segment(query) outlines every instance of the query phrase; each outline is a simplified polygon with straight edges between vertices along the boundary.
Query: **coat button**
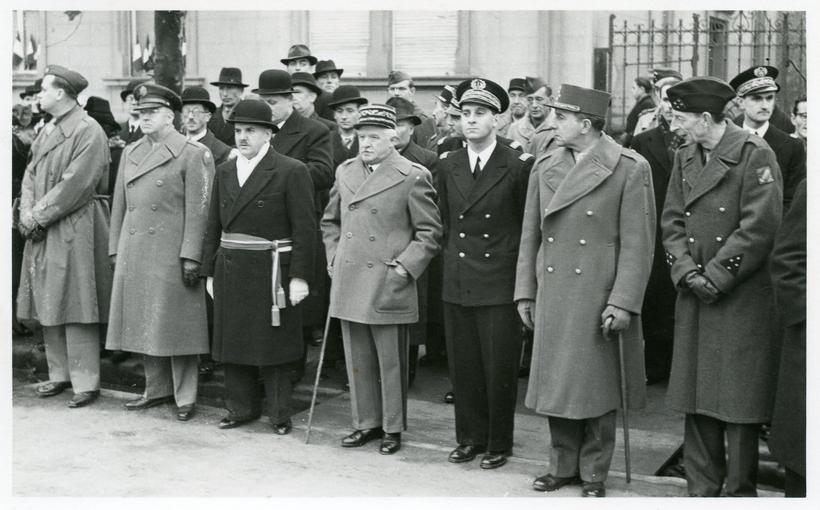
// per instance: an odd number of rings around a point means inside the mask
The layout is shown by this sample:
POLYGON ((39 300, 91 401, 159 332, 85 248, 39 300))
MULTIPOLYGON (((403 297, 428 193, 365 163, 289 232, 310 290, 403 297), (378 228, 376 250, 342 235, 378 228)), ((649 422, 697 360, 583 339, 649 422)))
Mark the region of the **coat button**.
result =
POLYGON ((486 215, 485 213, 485 217, 486 219, 490 219, 491 218, 491 214, 490 213, 487 213, 486 215))
POLYGON ((350 204, 349 206, 349 210, 355 210, 356 208, 356 204, 350 204))
POLYGON ((132 205, 133 206, 129 206, 128 209, 129 211, 133 211, 137 208, 136 207, 132 205))
POLYGON ((553 243, 554 242, 554 238, 552 237, 548 237, 547 240, 549 243, 553 243))
POLYGON ((257 200, 257 207, 259 207, 260 208, 264 206, 264 202, 263 200, 259 200, 258 202, 257 200))
POLYGON ((136 229, 135 228, 131 228, 129 231, 129 233, 133 235, 134 234, 136 233, 136 229))
POLYGON ((722 242, 723 240, 724 239, 720 236, 718 236, 714 239, 718 242, 722 242))
POLYGON ((460 220, 464 219, 464 215, 462 214, 461 213, 458 217, 459 221, 460 220))
POLYGON ((726 208, 724 207, 720 207, 718 208, 719 212, 724 213, 726 210, 726 208))
POLYGON ((467 255, 463 252, 459 252, 458 256, 461 258, 463 258, 467 255))
POLYGON ((346 235, 347 238, 352 238, 353 236, 352 232, 347 232, 346 235))
POLYGON ((690 237, 688 240, 689 243, 692 244, 696 241, 695 240, 693 237, 690 237))
POLYGON ((459 233, 459 237, 461 238, 465 238, 466 236, 466 234, 462 232, 463 233, 459 233))
POLYGON ((684 213, 686 217, 690 217, 691 215, 691 211, 685 211, 685 213, 684 213))
POLYGON ((485 258, 490 258, 490 253, 486 253, 484 254, 485 258))
POLYGON ((582 239, 580 241, 579 239, 579 244, 583 246, 587 244, 586 240, 582 239))
POLYGON ((373 267, 373 263, 371 262, 367 262, 367 266, 368 268, 372 268, 373 267))
POLYGON ((485 233, 484 235, 483 233, 483 238, 488 239, 490 237, 489 234, 485 233))
POLYGON ((586 213, 587 216, 592 216, 594 214, 592 210, 587 210, 586 213))
POLYGON ((546 270, 549 274, 550 273, 554 272, 554 268, 551 266, 547 266, 546 270))
POLYGON ((575 273, 579 275, 582 274, 582 270, 580 268, 576 268, 575 271, 575 273))
POLYGON ((373 214, 377 214, 378 210, 375 208, 374 208, 369 211, 373 214))
POLYGON ((161 180, 157 180, 156 183, 157 186, 160 187, 163 185, 163 181, 161 180))
POLYGON ((152 227, 148 229, 148 233, 153 235, 156 232, 154 228, 152 227))
POLYGON ((133 188, 134 184, 133 186, 133 183, 128 183, 127 186, 127 188, 133 188))
POLYGON ((370 235, 369 238, 370 241, 375 241, 376 238, 374 237, 376 236, 370 235))
POLYGON ((151 208, 152 211, 156 211, 158 208, 159 207, 155 204, 153 204, 152 203, 151 208))

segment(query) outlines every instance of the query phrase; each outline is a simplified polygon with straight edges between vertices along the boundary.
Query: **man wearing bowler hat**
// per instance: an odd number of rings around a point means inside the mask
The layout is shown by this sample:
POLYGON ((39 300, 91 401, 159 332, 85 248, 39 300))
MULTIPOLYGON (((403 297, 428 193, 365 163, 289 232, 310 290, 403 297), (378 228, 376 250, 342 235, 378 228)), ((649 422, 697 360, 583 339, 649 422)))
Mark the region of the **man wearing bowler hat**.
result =
MULTIPOLYGON (((736 92, 745 113, 734 121, 745 130, 764 139, 775 153, 783 180, 783 191, 784 211, 788 210, 797 185, 806 175, 806 155, 804 145, 776 126, 774 119, 776 94, 781 88, 775 81, 779 73, 777 68, 770 66, 757 66, 748 69, 735 76, 730 83, 736 92)), ((779 111, 782 116, 787 116, 779 111)))
POLYGON ((181 95, 182 102, 181 117, 185 133, 188 139, 201 143, 209 149, 214 158, 215 166, 224 162, 231 156, 231 148, 215 137, 208 127, 210 119, 216 110, 216 105, 210 101, 209 93, 204 87, 193 86, 185 89, 181 95))
POLYGON ((528 177, 534 158, 498 143, 496 132, 497 116, 508 109, 509 99, 503 87, 487 79, 473 77, 458 85, 455 95, 461 109, 461 128, 467 147, 441 154, 437 167, 439 200, 446 236, 443 245, 443 284, 444 318, 450 375, 455 394, 456 432, 457 447, 450 453, 449 462, 460 463, 471 461, 479 454, 484 454, 480 466, 486 470, 503 466, 512 452, 517 379, 521 345, 519 332, 521 328, 513 300, 513 286, 515 279, 515 251, 518 245, 528 177))
POLYGON ((646 399, 640 314, 644 291, 651 269, 655 230, 655 208, 649 163, 635 152, 624 148, 603 132, 611 98, 607 92, 564 84, 552 105, 555 111, 548 121, 555 130, 556 149, 537 159, 529 181, 516 274, 515 301, 525 326, 534 330, 533 353, 525 406, 548 417, 551 438, 550 473, 534 479, 533 488, 539 491, 553 491, 567 485, 582 485, 581 496, 603 497, 615 444, 616 412, 622 402, 620 374, 625 374, 629 407, 641 407, 646 399), (619 366, 619 344, 623 346, 624 367, 619 366))
POLYGON ((769 259, 782 214, 782 181, 775 154, 765 141, 724 118, 724 107, 735 96, 735 90, 723 80, 711 77, 695 77, 680 82, 666 91, 674 111, 671 128, 688 132, 688 143, 678 148, 661 218, 664 245, 673 283, 677 290, 675 336, 667 403, 673 410, 685 413, 683 456, 689 495, 696 496, 755 496, 760 423, 770 422, 777 380, 780 340, 777 321, 773 319, 774 305, 769 268, 769 259))
POLYGON ((275 434, 288 434, 292 427, 290 402, 292 390, 289 364, 302 358, 303 350, 300 304, 308 294, 314 266, 314 251, 318 248, 316 236, 316 219, 313 210, 313 186, 304 163, 277 153, 270 145, 271 136, 276 130, 270 107, 263 101, 245 99, 236 106, 229 121, 234 127, 239 157, 217 167, 203 252, 203 270, 214 298, 214 358, 223 364, 225 379, 225 404, 229 414, 217 425, 223 429, 232 428, 258 418, 262 411, 257 382, 260 376, 264 382, 267 414, 275 434))
POLYGON ((142 130, 146 135, 124 149, 113 200, 109 254, 114 277, 107 342, 107 348, 144 354, 146 389, 141 397, 125 404, 127 411, 140 410, 176 400, 178 421, 187 421, 193 416, 198 383, 198 355, 209 352, 206 313, 205 288, 199 274, 202 257, 202 246, 214 172, 213 157, 206 147, 185 137, 173 128, 174 115, 182 109, 182 99, 171 90, 156 84, 142 84, 135 91, 142 130))
POLYGON ((340 79, 344 71, 342 68, 338 68, 333 60, 319 60, 315 68, 315 72, 313 74, 319 87, 328 93, 332 94, 340 85, 340 79))
POLYGON ((215 137, 230 147, 234 147, 234 129, 227 123, 233 109, 243 97, 244 89, 249 85, 242 82, 242 73, 240 69, 232 67, 223 67, 220 72, 219 80, 209 83, 213 86, 218 87, 221 104, 212 115, 208 123, 208 127, 215 137))
POLYGON ((345 161, 358 155, 358 138, 354 127, 359 122, 359 109, 368 103, 367 99, 363 97, 357 87, 350 85, 342 85, 334 91, 328 106, 334 110, 334 116, 338 129, 335 135, 337 137, 336 144, 345 161))
POLYGON ((292 83, 294 91, 293 95, 294 101, 294 109, 302 116, 322 123, 331 131, 336 131, 336 124, 332 121, 326 119, 318 115, 315 104, 318 98, 324 91, 320 88, 312 74, 304 72, 296 72, 291 75, 292 83))
POLYGON ((77 97, 89 84, 78 72, 53 64, 45 69, 39 100, 42 110, 53 117, 33 142, 21 186, 18 229, 25 240, 19 289, 17 296, 17 319, 39 322, 42 326, 49 380, 36 388, 39 397, 55 396, 71 386, 75 395, 68 402, 68 407, 81 407, 94 401, 99 394, 100 374, 100 324, 107 322, 112 274, 105 266, 105 247, 108 241, 109 217, 106 200, 109 159, 109 150, 104 130, 77 104, 77 97))
POLYGON ((360 148, 359 156, 344 163, 338 168, 328 204, 321 222, 331 283, 330 316, 340 319, 350 387, 354 432, 342 440, 342 447, 358 447, 381 437, 380 454, 390 455, 401 448, 401 432, 406 428, 408 325, 418 321, 417 281, 439 248, 441 224, 430 173, 424 168, 401 157, 393 146, 397 118, 394 109, 384 105, 370 105, 360 109, 360 119, 357 126, 360 148))

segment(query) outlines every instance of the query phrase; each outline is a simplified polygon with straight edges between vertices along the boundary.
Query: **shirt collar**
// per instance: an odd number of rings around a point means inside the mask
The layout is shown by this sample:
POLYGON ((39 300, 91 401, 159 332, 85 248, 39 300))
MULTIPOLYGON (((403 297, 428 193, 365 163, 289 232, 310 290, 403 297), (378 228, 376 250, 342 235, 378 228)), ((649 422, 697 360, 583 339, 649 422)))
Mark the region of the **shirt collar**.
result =
POLYGON ((768 120, 759 128, 755 129, 748 125, 744 119, 743 129, 751 133, 756 134, 762 138, 768 130, 770 124, 768 120))
POLYGON ((205 137, 207 133, 207 128, 200 133, 200 134, 193 136, 189 136, 188 138, 193 141, 198 141, 205 137))
POLYGON ((470 167, 470 170, 474 168, 476 163, 476 159, 479 157, 480 161, 479 165, 482 170, 492 154, 497 144, 497 140, 498 139, 494 138, 489 146, 478 153, 474 152, 470 147, 468 143, 467 149, 470 167))
POLYGON ((253 169, 261 160, 267 153, 270 146, 270 142, 266 142, 260 149, 258 153, 253 158, 249 159, 245 158, 245 156, 240 153, 237 157, 237 166, 241 165, 247 168, 253 169))

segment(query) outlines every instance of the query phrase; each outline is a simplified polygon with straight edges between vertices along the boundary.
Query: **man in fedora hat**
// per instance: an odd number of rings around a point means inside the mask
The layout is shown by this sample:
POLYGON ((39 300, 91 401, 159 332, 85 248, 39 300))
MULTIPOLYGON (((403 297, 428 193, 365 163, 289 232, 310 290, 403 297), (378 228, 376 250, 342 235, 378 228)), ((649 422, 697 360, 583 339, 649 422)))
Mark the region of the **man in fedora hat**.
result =
POLYGON ((510 124, 506 132, 506 136, 521 144, 525 151, 532 153, 530 147, 535 134, 550 130, 550 124, 545 122, 551 111, 550 104, 552 100, 552 89, 539 77, 526 77, 524 83, 527 108, 527 114, 510 124))
POLYGON ((316 238, 316 220, 313 210, 313 186, 304 163, 278 153, 271 146, 270 139, 277 129, 273 122, 271 109, 264 101, 245 99, 236 106, 229 121, 234 126, 239 157, 217 167, 203 251, 203 274, 208 276, 209 288, 214 298, 214 358, 223 364, 225 379, 225 405, 229 414, 219 422, 219 429, 233 428, 260 417, 262 408, 257 382, 260 377, 264 381, 267 413, 275 434, 288 434, 292 427, 290 402, 292 390, 289 365, 302 357, 303 349, 300 304, 309 293, 308 283, 314 276, 314 251, 319 248, 316 238))
POLYGON ((181 98, 182 102, 181 117, 185 134, 189 139, 205 145, 212 153, 215 165, 219 165, 231 157, 231 148, 216 137, 208 127, 209 122, 216 110, 216 105, 210 101, 210 95, 204 87, 192 86, 184 89, 181 98))
POLYGON ((142 130, 146 136, 125 148, 113 199, 109 253, 114 274, 111 308, 106 347, 143 354, 146 384, 144 395, 125 404, 127 411, 140 410, 176 400, 178 421, 187 421, 193 416, 198 383, 198 355, 209 352, 206 313, 205 288, 198 274, 202 260, 202 246, 214 173, 213 156, 207 148, 177 132, 173 125, 175 114, 182 109, 182 100, 175 92, 162 86, 148 83, 138 86, 135 92, 142 130))
MULTIPOLYGON (((333 182, 333 151, 329 129, 321 122, 303 117, 294 108, 294 92, 292 76, 283 70, 265 70, 260 75, 258 88, 252 90, 272 108, 272 119, 279 131, 273 135, 272 146, 279 153, 301 161, 306 165, 314 186, 314 209, 317 223, 327 199, 327 194, 333 182)), ((326 308, 323 303, 321 288, 316 283, 311 290, 311 294, 303 308, 303 323, 306 339, 321 338, 326 315, 326 308)), ((324 266, 316 264, 314 282, 319 282, 318 275, 323 274, 324 266)), ((317 229, 317 236, 321 235, 317 229)))
POLYGON ((149 78, 138 78, 129 81, 125 88, 120 92, 120 97, 129 116, 127 121, 122 124, 119 136, 122 142, 123 147, 141 138, 143 135, 139 125, 139 114, 134 108, 136 101, 134 97, 134 90, 140 85, 149 81, 149 78))
POLYGON ((319 60, 313 74, 319 87, 328 93, 332 94, 340 85, 340 79, 344 71, 342 68, 338 68, 333 60, 319 60))
POLYGON ((401 157, 393 146, 396 124, 395 109, 384 105, 371 105, 360 109, 360 121, 356 124, 361 152, 356 158, 347 161, 338 168, 328 204, 321 222, 331 281, 330 316, 340 319, 350 387, 354 432, 342 440, 342 447, 358 447, 381 437, 380 454, 394 454, 401 446, 401 433, 406 427, 407 371, 407 325, 418 321, 417 280, 439 248, 441 224, 430 173, 424 168, 401 157))
MULTIPOLYGON (((803 144, 778 127, 774 121, 775 101, 780 85, 775 81, 779 73, 777 68, 770 66, 755 66, 744 71, 735 76, 730 83, 736 92, 744 113, 734 121, 745 130, 764 139, 775 153, 783 180, 783 191, 784 211, 787 211, 797 185, 806 175, 806 155, 803 144)), ((778 110, 779 115, 786 117, 786 123, 791 124, 786 115, 778 110)))
POLYGON ((234 130, 227 122, 233 109, 243 97, 244 90, 248 85, 243 82, 241 69, 233 67, 223 67, 220 72, 219 80, 209 83, 213 86, 218 87, 221 104, 212 115, 208 123, 208 127, 215 137, 230 147, 234 147, 234 130))
POLYGON ((357 87, 350 85, 342 85, 334 91, 328 106, 333 109, 335 121, 338 127, 337 134, 337 147, 344 161, 354 157, 358 154, 358 140, 355 127, 359 120, 359 109, 368 103, 367 99, 363 97, 357 87))
POLYGON ((100 324, 107 322, 112 274, 106 267, 105 254, 109 231, 108 205, 105 203, 110 155, 104 130, 77 104, 77 97, 89 84, 78 72, 52 64, 45 69, 39 100, 42 110, 55 118, 46 125, 33 143, 21 186, 18 229, 25 240, 20 284, 17 299, 17 319, 38 321, 42 326, 50 380, 37 388, 38 397, 56 396, 70 386, 75 394, 68 403, 69 407, 81 407, 94 401, 99 394, 100 375, 100 324))
POLYGON ((289 48, 287 57, 281 59, 280 62, 285 65, 289 74, 300 72, 304 72, 313 73, 318 60, 315 56, 311 55, 309 47, 303 44, 294 44, 289 48))
POLYGON ((450 378, 455 392, 456 434, 457 447, 449 454, 449 462, 460 463, 471 461, 479 454, 484 454, 480 466, 486 470, 504 466, 512 451, 517 378, 521 346, 519 332, 521 328, 512 295, 515 272, 514 252, 518 245, 527 181, 533 161, 532 155, 518 152, 498 142, 496 132, 497 116, 505 111, 509 104, 507 93, 496 83, 480 77, 463 81, 456 89, 455 98, 461 110, 460 124, 467 146, 441 155, 437 166, 439 199, 446 235, 443 245, 443 280, 444 322, 446 335, 450 378))
POLYGON ((615 445, 616 411, 622 403, 621 384, 627 385, 629 407, 641 407, 646 401, 640 314, 645 286, 650 273, 655 230, 655 212, 650 166, 640 155, 620 145, 603 132, 610 102, 609 92, 563 84, 552 106, 556 110, 547 122, 554 126, 558 148, 537 159, 529 180, 516 273, 515 300, 524 326, 534 330, 533 354, 525 405, 539 414, 547 415, 551 435, 550 473, 534 479, 533 488, 539 491, 553 491, 567 485, 582 485, 582 497, 602 497, 615 445), (623 342, 624 366, 619 367, 619 345, 623 342))
POLYGON ((316 104, 317 99, 324 91, 320 88, 312 74, 304 72, 296 72, 291 75, 293 88, 294 108, 301 116, 320 122, 326 126, 329 131, 336 131, 336 125, 334 122, 319 116, 316 110, 316 104))

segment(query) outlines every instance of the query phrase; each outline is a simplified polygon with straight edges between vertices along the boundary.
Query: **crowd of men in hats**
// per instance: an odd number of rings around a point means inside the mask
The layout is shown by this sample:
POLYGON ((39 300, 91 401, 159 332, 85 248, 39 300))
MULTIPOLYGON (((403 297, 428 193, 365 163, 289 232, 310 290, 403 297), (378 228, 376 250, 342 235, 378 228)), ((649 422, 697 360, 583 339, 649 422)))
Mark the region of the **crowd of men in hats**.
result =
POLYGON ((447 460, 499 469, 512 454, 518 379, 523 357, 529 377, 525 406, 548 418, 551 439, 550 472, 534 479, 533 489, 546 492, 580 484, 583 496, 602 497, 615 446, 616 412, 644 405, 647 384, 669 380, 668 405, 685 414, 683 461, 691 496, 755 496, 760 425, 771 423, 770 446, 787 469, 786 495, 805 495, 805 350, 806 98, 796 101, 790 121, 775 107, 777 68, 755 65, 728 82, 712 77, 685 78, 671 68, 635 80, 636 104, 619 144, 605 131, 611 94, 567 83, 554 90, 539 77, 513 78, 507 88, 479 76, 443 87, 429 116, 414 100, 415 86, 407 72, 390 72, 385 104, 371 104, 331 60, 319 61, 304 44, 292 46, 280 69, 264 70, 246 98, 241 69, 224 67, 218 77, 219 107, 203 87, 189 87, 180 94, 150 81, 135 80, 121 92, 130 118, 118 126, 105 99, 90 96, 82 109, 77 98, 89 84, 79 72, 53 64, 21 98, 32 105, 15 109, 13 183, 17 204, 15 254, 16 328, 23 332, 25 320, 42 325, 50 378, 36 390, 43 398, 74 389, 68 407, 87 406, 99 396, 101 328, 109 351, 142 354, 146 391, 124 407, 135 411, 174 401, 180 422, 195 416, 199 374, 223 367, 226 413, 218 428, 233 429, 266 414, 276 435, 292 431, 291 389, 304 369, 306 345, 324 341, 346 361, 353 432, 340 441, 345 448, 380 440, 379 453, 394 454, 408 425, 407 396, 422 343, 430 360, 446 360, 453 389, 444 398, 455 406, 455 446, 447 460), (744 113, 734 120, 725 113, 738 100, 744 113))

